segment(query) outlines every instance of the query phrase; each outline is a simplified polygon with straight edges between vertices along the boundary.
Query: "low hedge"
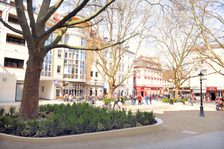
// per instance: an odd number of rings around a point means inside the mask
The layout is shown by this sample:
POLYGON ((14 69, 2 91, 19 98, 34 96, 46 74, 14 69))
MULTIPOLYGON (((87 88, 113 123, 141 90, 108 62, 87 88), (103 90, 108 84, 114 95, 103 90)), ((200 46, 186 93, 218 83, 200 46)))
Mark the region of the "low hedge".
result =
POLYGON ((181 101, 180 102, 184 104, 185 104, 186 101, 187 103, 188 99, 189 98, 183 98, 179 100, 181 101))
POLYGON ((178 99, 172 98, 174 99, 163 98, 162 101, 164 103, 175 103, 180 102, 184 104, 186 104, 184 103, 188 101, 188 99, 186 98, 178 99))
POLYGON ((0 116, 0 132, 10 134, 21 136, 30 137, 50 137, 66 135, 86 133, 116 129, 126 128, 131 127, 135 127, 141 125, 150 125, 156 123, 155 118, 152 112, 142 112, 138 111, 134 115, 130 110, 126 115, 126 111, 108 111, 107 109, 95 108, 85 103, 83 104, 77 104, 75 103, 71 105, 70 104, 64 105, 65 104, 57 105, 43 105, 39 107, 39 117, 35 119, 25 120, 19 118, 18 113, 15 112, 13 108, 12 108, 11 112, 7 113, 3 110, 0 110, 2 112, 0 116))
POLYGON ((178 102, 178 100, 174 98, 173 99, 163 98, 162 101, 164 103, 172 103, 170 102, 174 103, 178 102))
POLYGON ((162 101, 164 103, 169 103, 170 99, 166 98, 163 98, 162 101))

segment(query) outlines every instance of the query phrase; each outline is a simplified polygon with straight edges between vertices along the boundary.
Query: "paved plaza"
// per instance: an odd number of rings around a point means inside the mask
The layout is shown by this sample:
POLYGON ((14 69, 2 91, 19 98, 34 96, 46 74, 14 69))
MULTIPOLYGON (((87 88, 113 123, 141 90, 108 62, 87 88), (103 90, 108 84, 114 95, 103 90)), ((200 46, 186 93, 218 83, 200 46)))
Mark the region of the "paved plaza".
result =
MULTIPOLYGON (((54 140, 42 139, 41 141, 27 140, 23 140, 9 139, 1 137, 0 140, 0 148, 9 149, 15 148, 20 149, 71 149, 75 148, 80 149, 139 149, 172 149, 176 148, 181 149, 214 149, 223 149, 224 143, 223 139, 224 137, 224 111, 215 111, 215 103, 204 103, 205 117, 199 117, 199 108, 200 104, 196 103, 192 106, 187 104, 185 105, 177 103, 173 105, 162 103, 159 101, 154 101, 152 105, 138 105, 132 106, 126 105, 125 108, 130 109, 134 111, 138 109, 146 111, 151 111, 152 109, 157 117, 163 120, 163 123, 161 125, 154 127, 148 127, 141 129, 131 129, 128 131, 133 131, 133 133, 123 133, 122 131, 118 133, 101 133, 94 136, 94 134, 90 137, 87 135, 82 136, 83 139, 77 139, 77 136, 66 137, 59 138, 55 142, 54 140)), ((45 104, 53 101, 41 101, 41 104, 45 104)), ((60 103, 59 101, 56 102, 60 103)))

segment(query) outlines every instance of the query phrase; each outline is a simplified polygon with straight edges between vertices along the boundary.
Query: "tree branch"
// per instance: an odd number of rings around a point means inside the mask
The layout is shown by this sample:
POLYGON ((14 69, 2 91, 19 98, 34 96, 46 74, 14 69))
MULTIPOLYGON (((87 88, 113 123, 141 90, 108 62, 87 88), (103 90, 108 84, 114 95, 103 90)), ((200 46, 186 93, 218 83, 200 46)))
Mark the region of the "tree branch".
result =
POLYGON ((4 26, 13 31, 21 35, 23 35, 23 32, 13 27, 7 23, 1 18, 3 17, 0 17, 0 21, 4 26))
POLYGON ((164 12, 164 6, 170 7, 169 6, 165 4, 163 5, 159 2, 161 1, 154 3, 148 1, 150 0, 146 0, 144 1, 152 6, 160 6, 161 7, 163 12, 164 12))
POLYGON ((138 34, 131 36, 128 38, 122 41, 117 42, 113 44, 108 45, 101 48, 95 47, 97 48, 89 48, 78 46, 73 46, 65 44, 59 44, 51 47, 47 47, 51 49, 58 48, 62 48, 77 49, 81 50, 94 51, 100 51, 114 46, 119 45, 134 37, 138 35, 138 34))
POLYGON ((54 14, 59 7, 60 7, 64 0, 57 0, 59 1, 55 2, 55 4, 49 8, 48 12, 46 14, 41 20, 42 22, 46 22, 52 15, 53 14, 54 14))
POLYGON ((89 21, 95 18, 96 17, 102 12, 110 5, 116 0, 110 0, 109 2, 96 12, 96 13, 89 17, 85 19, 77 21, 72 21, 74 20, 70 21, 63 26, 65 27, 71 26, 84 23, 89 21))
POLYGON ((58 34, 58 35, 53 42, 48 45, 44 47, 43 54, 46 54, 50 49, 51 51, 52 47, 56 46, 60 41, 62 37, 66 32, 68 28, 63 28, 65 29, 61 29, 58 34))
POLYGON ((23 2, 24 1, 19 0, 15 0, 17 15, 18 19, 19 17, 19 22, 23 32, 23 36, 26 41, 27 39, 27 43, 28 45, 30 44, 34 45, 34 41, 29 27, 25 13, 23 2))
POLYGON ((90 0, 82 0, 84 1, 71 12, 68 14, 61 20, 52 27, 49 29, 43 34, 39 36, 39 39, 41 39, 49 35, 57 29, 64 27, 64 24, 71 19, 72 19, 72 17, 76 16, 77 13, 82 10, 89 1, 90 0))
POLYGON ((39 24, 43 25, 45 23, 43 19, 44 19, 44 16, 46 16, 49 9, 50 4, 51 0, 46 0, 42 1, 42 2, 40 10, 38 14, 37 21, 37 25, 41 25, 39 24))
POLYGON ((94 26, 100 23, 103 19, 100 19, 100 20, 94 23, 89 25, 82 26, 78 25, 80 26, 76 25, 78 26, 69 26, 69 28, 86 28, 94 26))
POLYGON ((27 9, 30 22, 30 26, 32 30, 32 33, 34 36, 35 39, 37 36, 36 31, 36 27, 35 20, 33 14, 33 1, 31 0, 27 0, 27 9))

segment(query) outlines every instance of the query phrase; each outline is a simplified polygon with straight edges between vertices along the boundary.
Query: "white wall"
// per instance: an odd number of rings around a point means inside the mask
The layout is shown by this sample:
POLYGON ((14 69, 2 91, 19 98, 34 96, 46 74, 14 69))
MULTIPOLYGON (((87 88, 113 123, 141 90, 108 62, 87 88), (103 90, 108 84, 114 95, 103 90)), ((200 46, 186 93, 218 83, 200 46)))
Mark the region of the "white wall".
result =
POLYGON ((0 73, 0 102, 15 102, 16 86, 16 77, 13 75, 9 73, 1 72, 0 73))
POLYGON ((64 65, 64 49, 54 49, 53 56, 53 77, 57 80, 61 80, 63 79, 64 65), (57 66, 61 66, 61 73, 57 73, 57 66), (60 50, 62 51, 61 58, 58 57, 58 51, 60 50))
POLYGON ((53 99, 54 97, 54 84, 52 80, 42 80, 40 81, 39 92, 39 98, 48 99, 53 99))

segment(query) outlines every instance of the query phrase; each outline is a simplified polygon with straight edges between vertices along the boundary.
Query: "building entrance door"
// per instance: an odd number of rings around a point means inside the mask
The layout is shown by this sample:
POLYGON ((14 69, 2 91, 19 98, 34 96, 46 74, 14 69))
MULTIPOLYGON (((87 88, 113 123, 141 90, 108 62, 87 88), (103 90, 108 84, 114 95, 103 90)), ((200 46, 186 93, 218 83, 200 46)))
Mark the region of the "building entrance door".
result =
POLYGON ((210 91, 210 100, 215 100, 216 99, 216 95, 214 91, 210 91))
POLYGON ((16 97, 15 101, 21 101, 22 97, 23 88, 23 84, 21 83, 17 83, 16 86, 16 97))

